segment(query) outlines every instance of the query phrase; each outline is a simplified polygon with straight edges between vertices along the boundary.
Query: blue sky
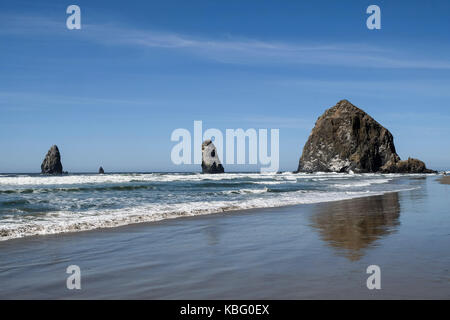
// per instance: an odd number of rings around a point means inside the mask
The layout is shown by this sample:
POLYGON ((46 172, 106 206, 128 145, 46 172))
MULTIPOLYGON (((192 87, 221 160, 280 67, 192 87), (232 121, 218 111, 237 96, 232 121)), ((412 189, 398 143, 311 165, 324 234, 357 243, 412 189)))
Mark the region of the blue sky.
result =
MULTIPOLYGON (((450 41, 450 1, 125 1, 18 1, 1 2, 0 22, 0 172, 39 172, 43 157, 52 144, 58 144, 62 153, 64 169, 71 172, 94 171, 101 165, 108 171, 199 171, 199 166, 176 166, 171 163, 170 152, 175 143, 169 140, 175 128, 193 129, 193 120, 202 120, 204 129, 280 128, 280 164, 282 170, 295 170, 304 144, 318 116, 341 99, 347 99, 367 112, 393 133, 400 158, 411 156, 424 160, 430 168, 450 168, 450 41), (380 5, 382 30, 367 30, 365 9, 372 4, 380 5), (66 7, 72 4, 80 5, 82 30, 66 29, 66 7)), ((251 170, 255 168, 233 166, 228 170, 251 170)))

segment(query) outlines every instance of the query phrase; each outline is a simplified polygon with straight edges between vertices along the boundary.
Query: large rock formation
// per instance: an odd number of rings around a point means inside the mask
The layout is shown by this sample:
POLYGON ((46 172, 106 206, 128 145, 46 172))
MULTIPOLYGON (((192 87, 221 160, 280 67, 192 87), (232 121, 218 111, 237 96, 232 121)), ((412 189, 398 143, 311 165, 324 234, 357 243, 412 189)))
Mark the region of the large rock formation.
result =
POLYGON ((219 159, 216 148, 210 139, 207 140, 202 143, 202 173, 224 173, 224 169, 219 159))
POLYGON ((304 147, 298 168, 298 172, 315 172, 319 171, 328 172, 383 172, 420 173, 429 173, 434 171, 426 169, 425 163, 412 158, 402 162, 396 152, 392 134, 366 113, 346 100, 342 100, 319 117, 304 147))
POLYGON ((63 172, 63 168, 61 162, 61 158, 59 150, 57 146, 53 145, 49 150, 41 166, 41 173, 44 174, 62 174, 63 172))
POLYGON ((425 164, 424 162, 417 159, 412 158, 408 158, 408 160, 406 160, 402 161, 402 160, 395 163, 389 162, 382 167, 380 171, 387 173, 436 173, 435 171, 427 169, 425 164))
POLYGON ((98 172, 100 174, 104 174, 105 173, 103 168, 101 165, 98 172))

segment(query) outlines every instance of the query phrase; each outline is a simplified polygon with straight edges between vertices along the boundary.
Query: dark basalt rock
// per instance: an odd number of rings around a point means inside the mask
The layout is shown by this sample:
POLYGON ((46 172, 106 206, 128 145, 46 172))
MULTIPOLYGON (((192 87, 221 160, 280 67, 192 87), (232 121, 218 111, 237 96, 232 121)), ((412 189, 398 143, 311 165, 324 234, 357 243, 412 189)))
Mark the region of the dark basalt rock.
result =
POLYGON ((402 162, 396 152, 392 134, 369 115, 346 100, 341 100, 333 107, 325 111, 323 115, 319 117, 304 147, 297 172, 315 172, 319 171, 328 172, 376 172, 429 173, 434 171, 426 169, 425 163, 412 158, 402 162))
POLYGON ((54 144, 49 150, 41 166, 41 173, 44 174, 63 174, 63 167, 61 163, 61 156, 58 147, 54 144))
POLYGON ((204 141, 202 145, 202 173, 224 173, 224 169, 222 165, 218 156, 216 148, 212 142, 212 141, 208 139, 208 140, 204 141))
POLYGON ((104 174, 105 173, 103 167, 100 167, 98 173, 100 174, 104 174))
POLYGON ((385 173, 437 173, 437 172, 426 168, 426 166, 424 162, 417 159, 412 158, 408 158, 408 160, 403 161, 399 161, 396 163, 389 163, 382 167, 381 171, 385 173))

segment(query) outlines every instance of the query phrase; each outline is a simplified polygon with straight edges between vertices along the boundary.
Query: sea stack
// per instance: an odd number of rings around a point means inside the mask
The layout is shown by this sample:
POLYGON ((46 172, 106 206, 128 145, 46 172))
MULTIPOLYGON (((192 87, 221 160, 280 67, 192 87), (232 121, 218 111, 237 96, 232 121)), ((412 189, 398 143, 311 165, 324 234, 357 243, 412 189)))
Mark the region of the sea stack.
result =
POLYGON ((210 139, 203 141, 202 148, 202 173, 207 173, 211 174, 218 173, 224 173, 224 169, 219 159, 215 145, 214 145, 210 139))
POLYGON ((334 106, 325 111, 323 115, 319 117, 303 149, 297 172, 345 172, 368 173, 372 172, 395 173, 435 173, 427 168, 422 161, 410 158, 406 161, 401 161, 396 151, 392 134, 365 112, 352 104, 347 100, 341 100, 334 106))
POLYGON ((49 150, 41 166, 41 173, 44 174, 62 174, 63 172, 63 167, 61 163, 61 156, 58 147, 54 144, 49 150))
POLYGON ((104 174, 105 173, 103 167, 100 167, 98 171, 99 174, 104 174))

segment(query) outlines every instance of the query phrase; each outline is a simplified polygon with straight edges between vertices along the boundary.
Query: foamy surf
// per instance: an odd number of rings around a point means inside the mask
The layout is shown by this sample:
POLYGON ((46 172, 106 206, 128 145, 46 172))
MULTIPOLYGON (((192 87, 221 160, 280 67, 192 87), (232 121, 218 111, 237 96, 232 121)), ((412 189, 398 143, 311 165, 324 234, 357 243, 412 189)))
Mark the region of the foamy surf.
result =
POLYGON ((0 241, 30 236, 82 231, 104 228, 109 228, 143 222, 150 222, 176 218, 240 210, 286 206, 343 200, 411 189, 406 182, 407 176, 401 175, 320 173, 312 174, 302 174, 284 173, 280 174, 230 173, 218 175, 149 173, 144 174, 76 175, 63 176, 17 175, 0 176, 0 241))

